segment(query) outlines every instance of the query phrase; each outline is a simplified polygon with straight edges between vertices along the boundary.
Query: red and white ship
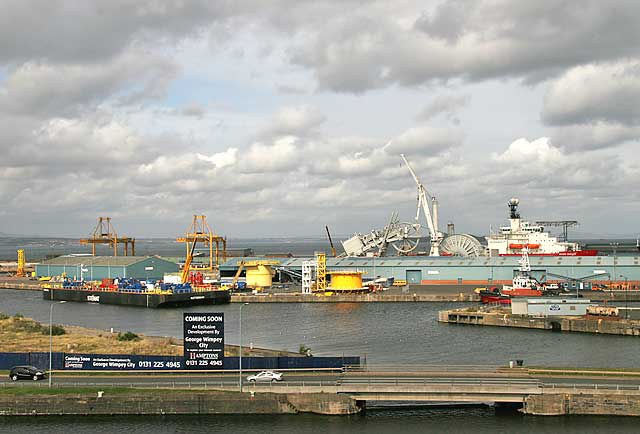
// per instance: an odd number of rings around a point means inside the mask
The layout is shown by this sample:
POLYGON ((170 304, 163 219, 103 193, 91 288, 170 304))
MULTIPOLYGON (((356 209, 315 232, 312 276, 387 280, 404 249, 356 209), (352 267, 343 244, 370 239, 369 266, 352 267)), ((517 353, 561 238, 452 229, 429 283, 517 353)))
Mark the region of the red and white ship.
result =
POLYGON ((513 297, 538 297, 546 295, 547 291, 543 285, 531 276, 531 268, 529 258, 528 249, 525 245, 521 250, 522 257, 519 261, 520 266, 512 281, 512 286, 505 285, 502 290, 482 291, 479 294, 483 304, 491 303, 510 304, 513 297))
POLYGON ((489 256, 518 256, 522 254, 522 250, 526 248, 531 256, 597 256, 597 250, 581 250, 579 244, 574 242, 560 242, 557 237, 550 236, 549 232, 544 231, 544 227, 521 219, 517 209, 520 201, 516 198, 512 198, 508 204, 510 211, 510 226, 501 226, 498 233, 493 233, 486 237, 489 256))

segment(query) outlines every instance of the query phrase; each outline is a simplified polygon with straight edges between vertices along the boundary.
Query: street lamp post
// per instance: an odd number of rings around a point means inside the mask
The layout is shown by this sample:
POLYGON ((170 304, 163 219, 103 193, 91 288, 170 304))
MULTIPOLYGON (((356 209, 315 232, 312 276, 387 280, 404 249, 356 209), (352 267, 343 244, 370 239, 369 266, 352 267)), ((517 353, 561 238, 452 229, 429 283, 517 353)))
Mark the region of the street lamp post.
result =
POLYGON ((239 314, 239 389, 241 393, 243 391, 242 372, 242 309, 244 306, 250 304, 248 303, 243 303, 240 305, 239 314))
MULTIPOLYGON (((48 387, 51 388, 52 386, 52 328, 53 308, 55 303, 52 302, 50 306, 49 330, 50 343, 49 362, 48 383, 48 387)), ((66 302, 67 301, 59 301, 58 304, 62 304, 66 302)))

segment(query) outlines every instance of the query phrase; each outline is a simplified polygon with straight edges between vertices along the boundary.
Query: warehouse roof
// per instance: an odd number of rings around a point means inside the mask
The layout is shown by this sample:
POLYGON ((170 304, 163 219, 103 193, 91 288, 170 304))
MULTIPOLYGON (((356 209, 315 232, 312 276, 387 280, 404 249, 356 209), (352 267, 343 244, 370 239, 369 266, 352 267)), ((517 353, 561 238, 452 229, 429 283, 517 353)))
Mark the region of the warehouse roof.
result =
POLYGON ((164 259, 158 257, 144 256, 90 256, 64 255, 66 256, 61 256, 41 262, 39 265, 70 266, 84 265, 85 266, 129 266, 146 260, 150 258, 158 259, 164 261, 164 259))

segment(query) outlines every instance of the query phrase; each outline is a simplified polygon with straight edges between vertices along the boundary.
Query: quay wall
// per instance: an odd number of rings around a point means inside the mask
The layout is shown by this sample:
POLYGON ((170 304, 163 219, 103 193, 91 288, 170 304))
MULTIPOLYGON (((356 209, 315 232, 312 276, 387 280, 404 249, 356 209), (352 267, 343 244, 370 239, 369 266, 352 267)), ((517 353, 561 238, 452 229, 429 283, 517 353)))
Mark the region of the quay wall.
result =
POLYGON ((472 293, 444 294, 421 294, 417 293, 405 294, 392 294, 376 293, 354 294, 335 294, 328 296, 317 296, 312 294, 291 293, 287 294, 244 295, 233 294, 231 297, 231 302, 246 303, 244 302, 255 303, 343 303, 347 302, 354 303, 379 302, 479 302, 479 295, 472 293))
POLYGON ((588 317, 543 317, 516 315, 504 312, 487 312, 473 309, 441 310, 438 318, 439 322, 458 324, 523 328, 570 332, 575 332, 632 336, 640 336, 640 321, 588 317))
POLYGON ((191 392, 170 390, 165 392, 141 390, 124 393, 111 393, 107 387, 102 397, 98 397, 97 393, 90 394, 50 395, 0 395, 0 416, 74 415, 158 415, 173 414, 177 415, 212 414, 286 414, 311 413, 329 415, 342 415, 359 413, 355 400, 343 395, 320 393, 301 394, 245 393, 214 392, 196 391, 191 392))
POLYGON ((564 415, 602 415, 625 416, 640 416, 640 396, 636 395, 612 394, 605 395, 599 394, 598 395, 578 393, 562 393, 558 394, 552 394, 530 395, 525 400, 521 410, 524 414, 553 416, 564 415))

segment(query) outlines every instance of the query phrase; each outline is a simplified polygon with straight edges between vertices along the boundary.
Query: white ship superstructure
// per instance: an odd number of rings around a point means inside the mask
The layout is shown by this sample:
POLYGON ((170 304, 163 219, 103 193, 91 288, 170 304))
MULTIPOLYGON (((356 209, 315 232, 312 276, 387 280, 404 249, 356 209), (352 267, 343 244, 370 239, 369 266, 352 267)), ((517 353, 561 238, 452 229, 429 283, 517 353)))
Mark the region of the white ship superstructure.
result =
POLYGON ((510 211, 510 226, 501 226, 498 233, 493 233, 486 237, 489 256, 521 255, 523 248, 528 248, 531 255, 568 256, 589 256, 594 255, 598 252, 586 251, 581 251, 578 243, 570 242, 562 242, 544 230, 544 227, 521 219, 517 209, 520 201, 516 198, 512 198, 508 204, 510 211))

